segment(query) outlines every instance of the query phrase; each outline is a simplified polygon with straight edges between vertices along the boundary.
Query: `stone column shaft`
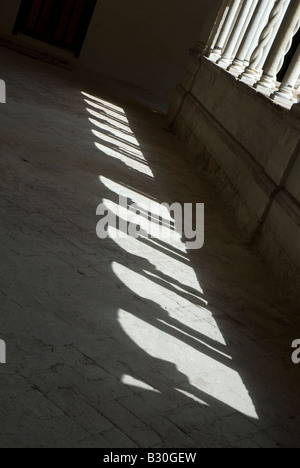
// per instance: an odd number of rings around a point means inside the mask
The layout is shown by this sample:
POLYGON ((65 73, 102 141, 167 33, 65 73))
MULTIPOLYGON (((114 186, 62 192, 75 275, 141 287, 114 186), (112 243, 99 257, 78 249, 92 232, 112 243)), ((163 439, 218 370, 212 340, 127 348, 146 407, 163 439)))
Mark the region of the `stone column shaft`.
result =
POLYGON ((231 5, 231 0, 223 0, 222 4, 215 22, 206 47, 206 55, 208 58, 213 49, 219 36, 222 29, 228 13, 230 5, 231 5))
POLYGON ((300 0, 291 0, 291 2, 272 47, 264 67, 264 73, 261 79, 256 86, 260 90, 264 88, 271 91, 275 89, 276 85, 276 77, 283 59, 288 51, 288 46, 292 43, 292 39, 299 27, 300 15, 300 0))
POLYGON ((255 49, 250 58, 250 64, 246 69, 241 77, 243 81, 251 82, 255 82, 259 76, 259 66, 264 56, 266 60, 265 49, 271 50, 270 49, 278 31, 289 3, 290 3, 290 0, 276 0, 275 4, 272 9, 270 15, 269 20, 267 24, 264 28, 260 36, 258 45, 255 49))
POLYGON ((234 23, 235 22, 237 13, 240 6, 241 0, 232 0, 229 10, 221 30, 214 47, 209 57, 213 61, 217 61, 221 57, 222 51, 225 45, 234 23))
POLYGON ((243 40, 238 51, 235 59, 232 65, 228 70, 242 73, 244 70, 244 62, 251 46, 258 40, 257 35, 260 34, 259 27, 262 21, 265 14, 266 9, 270 6, 270 0, 259 0, 243 40))
POLYGON ((294 91, 295 86, 300 74, 300 44, 297 50, 290 65, 284 78, 278 91, 277 91, 271 96, 275 101, 280 102, 295 102, 294 91))
POLYGON ((229 66, 232 61, 234 57, 233 55, 237 42, 239 39, 244 26, 249 14, 251 7, 253 3, 253 0, 244 0, 234 28, 231 34, 224 51, 221 58, 219 59, 217 63, 224 68, 229 66))

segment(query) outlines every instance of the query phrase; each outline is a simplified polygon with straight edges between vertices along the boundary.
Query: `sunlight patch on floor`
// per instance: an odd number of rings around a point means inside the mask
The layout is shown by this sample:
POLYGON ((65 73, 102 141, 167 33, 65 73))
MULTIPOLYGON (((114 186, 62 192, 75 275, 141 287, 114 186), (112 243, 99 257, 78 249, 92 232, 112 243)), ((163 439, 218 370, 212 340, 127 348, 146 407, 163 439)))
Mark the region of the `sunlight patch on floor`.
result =
POLYGON ((106 107, 111 110, 123 115, 125 115, 125 112, 123 108, 114 104, 109 101, 107 101, 98 97, 82 91, 82 95, 87 99, 89 99, 96 103, 100 103, 98 104, 102 107, 106 107))
MULTIPOLYGON (((254 406, 246 388, 238 372, 231 368, 232 362, 228 357, 228 366, 219 360, 219 353, 215 352, 215 356, 209 355, 207 347, 203 344, 205 339, 201 340, 195 340, 193 344, 186 341, 183 337, 179 327, 178 334, 174 336, 166 329, 162 329, 155 319, 155 314, 150 319, 152 323, 144 320, 143 315, 139 317, 128 311, 119 309, 119 322, 126 334, 142 349, 152 357, 172 364, 186 377, 191 389, 188 393, 191 398, 209 406, 211 397, 226 406, 253 418, 258 419, 254 406), (206 402, 205 395, 208 397, 206 402)), ((191 331, 191 335, 201 335, 204 331, 199 322, 191 331)), ((177 392, 187 392, 187 390, 181 389, 177 384, 177 392)), ((119 278, 124 281, 125 277, 119 273, 119 278)), ((210 334, 206 327, 207 338, 210 334)), ((162 301, 158 306, 163 307, 162 301)), ((181 318, 183 323, 187 322, 181 318)), ((216 345, 220 342, 216 340, 216 345)))
MULTIPOLYGON (((235 369, 233 361, 223 336, 205 298, 204 292, 191 265, 190 260, 180 233, 176 232, 176 226, 169 210, 151 196, 135 189, 135 175, 133 171, 132 176, 132 186, 126 185, 120 180, 116 181, 100 175, 99 181, 111 195, 102 201, 105 207, 118 221, 108 227, 108 237, 130 256, 126 265, 114 261, 112 265, 114 274, 132 294, 135 305, 131 310, 127 310, 129 304, 118 310, 118 320, 122 328, 131 340, 150 356, 162 362, 168 363, 175 368, 185 377, 185 385, 173 384, 173 390, 205 405, 210 405, 213 400, 253 418, 257 418, 255 407, 239 374, 235 369), (126 227, 132 224, 140 227, 140 235, 137 239, 129 235, 126 227), (117 202, 119 196, 126 198, 127 202, 125 206, 119 206, 117 202), (139 265, 139 270, 135 270, 135 264, 139 265)), ((89 119, 93 125, 92 134, 97 138, 95 145, 101 153, 113 158, 142 174, 154 185, 151 192, 155 194, 155 181, 154 176, 131 129, 124 109, 94 97, 85 95, 89 114, 96 118, 89 119)), ((149 390, 149 384, 124 374, 122 382, 134 387, 149 390)), ((151 391, 159 391, 151 386, 151 391)))
POLYGON ((110 103, 82 92, 82 94, 86 97, 85 101, 88 113, 94 118, 89 119, 95 128, 91 129, 92 133, 97 139, 94 143, 96 147, 103 155, 117 159, 128 167, 134 170, 153 178, 154 176, 141 150, 138 142, 130 128, 128 120, 125 111, 121 108, 110 103))
POLYGON ((144 382, 144 381, 138 379, 130 375, 124 374, 121 379, 122 383, 128 386, 133 387, 140 390, 146 390, 157 393, 161 393, 160 392, 144 382))

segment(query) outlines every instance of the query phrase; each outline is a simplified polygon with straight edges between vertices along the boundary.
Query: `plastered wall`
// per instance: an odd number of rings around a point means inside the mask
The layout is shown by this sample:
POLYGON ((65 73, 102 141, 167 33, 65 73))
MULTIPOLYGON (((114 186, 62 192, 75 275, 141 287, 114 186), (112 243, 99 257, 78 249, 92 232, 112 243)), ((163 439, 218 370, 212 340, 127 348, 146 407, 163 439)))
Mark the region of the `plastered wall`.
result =
POLYGON ((97 4, 82 51, 79 59, 74 59, 70 53, 61 49, 57 49, 39 41, 33 40, 22 35, 12 36, 12 29, 22 0, 0 0, 0 36, 32 46, 68 59, 73 66, 125 83, 146 91, 156 96, 167 99, 171 96, 177 83, 181 80, 188 57, 189 48, 199 40, 206 43, 219 7, 222 0, 98 0, 97 4))

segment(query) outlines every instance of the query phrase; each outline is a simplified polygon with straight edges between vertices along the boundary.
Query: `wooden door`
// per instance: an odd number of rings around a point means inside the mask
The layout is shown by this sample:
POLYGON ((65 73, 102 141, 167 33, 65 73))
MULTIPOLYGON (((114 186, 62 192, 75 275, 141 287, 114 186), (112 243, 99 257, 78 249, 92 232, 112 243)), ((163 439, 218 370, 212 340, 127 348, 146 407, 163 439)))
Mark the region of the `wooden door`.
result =
POLYGON ((96 4, 96 0, 23 0, 20 8, 15 27, 14 33, 20 32, 35 38, 72 51, 78 56, 80 51, 96 4))

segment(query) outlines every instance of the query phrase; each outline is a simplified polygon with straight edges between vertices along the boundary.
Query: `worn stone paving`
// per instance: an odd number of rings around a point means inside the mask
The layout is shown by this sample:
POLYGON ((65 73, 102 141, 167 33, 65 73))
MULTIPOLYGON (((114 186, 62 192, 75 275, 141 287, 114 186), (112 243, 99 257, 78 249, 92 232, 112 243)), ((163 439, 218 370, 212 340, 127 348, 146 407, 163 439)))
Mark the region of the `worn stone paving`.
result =
MULTIPOLYGON (((232 218, 212 188, 184 158, 184 149, 167 130, 165 120, 154 111, 111 97, 93 83, 77 79, 74 73, 1 49, 1 78, 7 82, 7 104, 0 107, 1 134, 0 139, 0 240, 0 338, 7 344, 7 365, 0 365, 0 447, 172 447, 177 448, 208 447, 299 447, 300 419, 299 409, 300 367, 291 362, 291 342, 300 336, 299 317, 289 304, 284 291, 239 234, 232 218), (187 251, 179 235, 171 239, 119 236, 111 225, 108 239, 100 240, 96 234, 98 204, 104 203, 112 212, 116 211, 119 194, 144 208, 150 205, 157 209, 164 202, 205 202, 205 245, 202 250, 187 251)), ((170 213, 165 211, 165 222, 170 223, 170 213)))

